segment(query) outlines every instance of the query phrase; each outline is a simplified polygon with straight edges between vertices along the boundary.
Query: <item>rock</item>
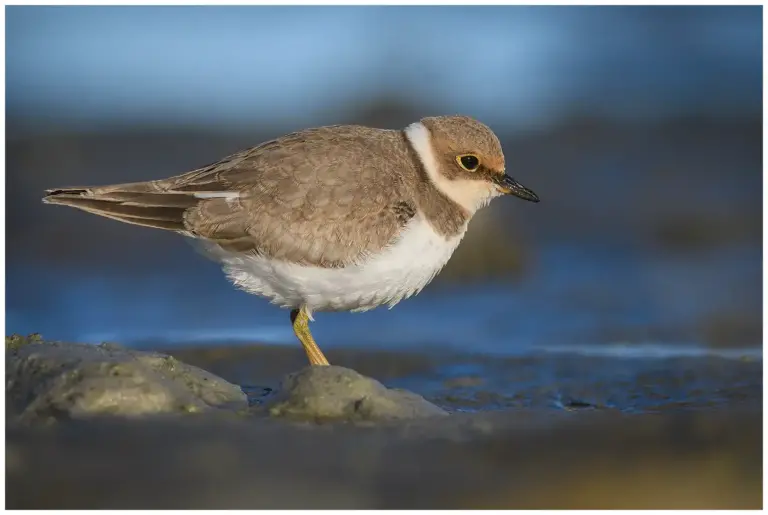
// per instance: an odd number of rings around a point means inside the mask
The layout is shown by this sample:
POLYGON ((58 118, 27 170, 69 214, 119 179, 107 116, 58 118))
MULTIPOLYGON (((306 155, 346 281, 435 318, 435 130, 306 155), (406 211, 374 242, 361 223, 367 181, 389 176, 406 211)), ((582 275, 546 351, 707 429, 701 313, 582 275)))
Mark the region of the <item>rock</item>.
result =
POLYGON ((388 389, 376 380, 366 377, 353 370, 336 366, 310 366, 286 377, 277 393, 266 405, 270 415, 312 420, 382 420, 413 419, 447 415, 447 412, 414 393, 397 389, 388 389))
POLYGON ((38 339, 32 339, 21 345, 15 340, 11 346, 6 340, 6 398, 8 414, 16 415, 21 422, 43 422, 60 419, 105 415, 135 416, 151 414, 200 412, 219 408, 233 410, 247 409, 246 394, 239 387, 201 369, 180 362, 170 356, 152 352, 144 352, 126 349, 114 344, 95 345, 45 342, 38 339))
MULTIPOLYGON (((28 423, 39 423, 72 418, 76 419, 102 415, 130 416, 205 412, 246 412, 249 403, 243 389, 201 369, 181 362, 170 356, 157 353, 132 350, 113 343, 96 345, 48 342, 36 337, 15 337, 6 341, 6 417, 28 423)), ((343 420, 372 421, 418 419, 435 416, 444 416, 448 413, 416 394, 407 391, 387 388, 377 381, 346 368, 331 366, 327 367, 308 367, 285 378, 279 391, 266 400, 265 407, 271 416, 310 420, 343 420)))
POLYGON ((40 343, 42 339, 41 335, 37 333, 34 333, 27 336, 20 335, 14 334, 10 336, 6 336, 6 350, 10 350, 14 351, 30 343, 40 343))

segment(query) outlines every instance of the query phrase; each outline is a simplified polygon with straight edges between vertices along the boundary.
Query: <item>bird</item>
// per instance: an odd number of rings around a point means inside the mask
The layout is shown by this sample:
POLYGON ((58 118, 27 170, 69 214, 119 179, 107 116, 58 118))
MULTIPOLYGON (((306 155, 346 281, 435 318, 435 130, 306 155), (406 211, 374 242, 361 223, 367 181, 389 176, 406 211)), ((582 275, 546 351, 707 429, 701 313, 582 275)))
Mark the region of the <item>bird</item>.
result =
POLYGON ((125 223, 176 232, 190 239, 208 258, 217 261, 233 286, 268 299, 273 304, 290 310, 291 325, 312 366, 330 364, 308 329, 315 312, 365 311, 384 305, 391 307, 421 291, 440 272, 462 240, 472 216, 497 196, 512 195, 536 203, 540 197, 507 174, 501 142, 489 126, 464 114, 425 117, 401 129, 384 129, 358 125, 329 125, 297 131, 234 153, 210 165, 164 179, 99 186, 46 189, 43 203, 68 206, 125 223))

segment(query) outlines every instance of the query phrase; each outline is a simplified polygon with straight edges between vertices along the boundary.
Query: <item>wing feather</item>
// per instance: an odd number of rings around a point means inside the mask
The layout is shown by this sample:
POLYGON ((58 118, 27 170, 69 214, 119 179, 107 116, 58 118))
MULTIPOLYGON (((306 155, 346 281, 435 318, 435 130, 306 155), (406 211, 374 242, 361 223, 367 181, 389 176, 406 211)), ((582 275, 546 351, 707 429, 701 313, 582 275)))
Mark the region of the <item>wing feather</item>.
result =
POLYGON ((280 139, 234 155, 210 166, 169 180, 161 186, 165 191, 192 193, 203 191, 238 192, 236 197, 202 199, 185 213, 184 222, 188 231, 230 250, 255 252, 269 257, 307 265, 326 267, 344 267, 382 249, 395 239, 404 223, 402 212, 403 203, 414 204, 405 187, 404 172, 398 153, 406 153, 398 132, 356 127, 326 127, 288 135, 280 139))

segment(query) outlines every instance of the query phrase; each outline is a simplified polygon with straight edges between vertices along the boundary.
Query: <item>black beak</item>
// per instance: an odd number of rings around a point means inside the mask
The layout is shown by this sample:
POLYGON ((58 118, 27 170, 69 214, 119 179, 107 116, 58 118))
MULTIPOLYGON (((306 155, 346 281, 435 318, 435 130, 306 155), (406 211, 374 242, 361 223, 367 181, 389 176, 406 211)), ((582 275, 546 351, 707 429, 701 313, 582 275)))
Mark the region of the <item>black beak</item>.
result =
POLYGON ((532 202, 540 202, 539 197, 531 190, 523 186, 507 174, 503 174, 495 181, 500 188, 501 191, 505 194, 510 194, 532 202))

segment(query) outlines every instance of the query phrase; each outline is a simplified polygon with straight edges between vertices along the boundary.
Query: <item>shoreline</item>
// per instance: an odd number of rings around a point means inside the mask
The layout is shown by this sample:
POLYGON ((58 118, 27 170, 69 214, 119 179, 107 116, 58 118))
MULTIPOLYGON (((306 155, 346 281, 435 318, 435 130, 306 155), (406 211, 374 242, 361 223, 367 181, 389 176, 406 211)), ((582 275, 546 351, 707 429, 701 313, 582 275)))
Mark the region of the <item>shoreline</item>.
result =
MULTIPOLYGON (((707 358, 679 358, 635 368, 641 360, 612 358, 534 357, 496 359, 490 356, 333 349, 327 354, 333 363, 373 376, 392 391, 410 390, 450 412, 448 416, 381 420, 352 417, 335 421, 277 416, 263 402, 285 383, 286 374, 308 368, 300 347, 264 346, 175 350, 167 356, 110 345, 74 346, 98 357, 82 367, 75 385, 90 374, 122 381, 105 390, 122 395, 122 384, 137 385, 145 393, 146 372, 131 372, 132 355, 142 359, 167 379, 179 379, 197 398, 178 397, 199 408, 176 410, 176 400, 167 405, 168 411, 135 416, 73 414, 42 425, 17 423, 6 411, 7 508, 219 509, 350 508, 366 509, 443 508, 555 509, 760 508, 762 501, 762 362, 707 358), (115 362, 123 368, 115 379, 115 362), (238 409, 226 407, 233 399, 238 409), (245 394, 231 391, 237 385, 245 394)), ((22 356, 35 356, 36 342, 7 344, 6 367, 22 356)), ((41 369, 45 381, 71 380, 73 369, 41 369)), ((301 395, 333 398, 331 390, 313 388, 301 395)), ((52 344, 52 349, 67 350, 71 344, 52 344)))

